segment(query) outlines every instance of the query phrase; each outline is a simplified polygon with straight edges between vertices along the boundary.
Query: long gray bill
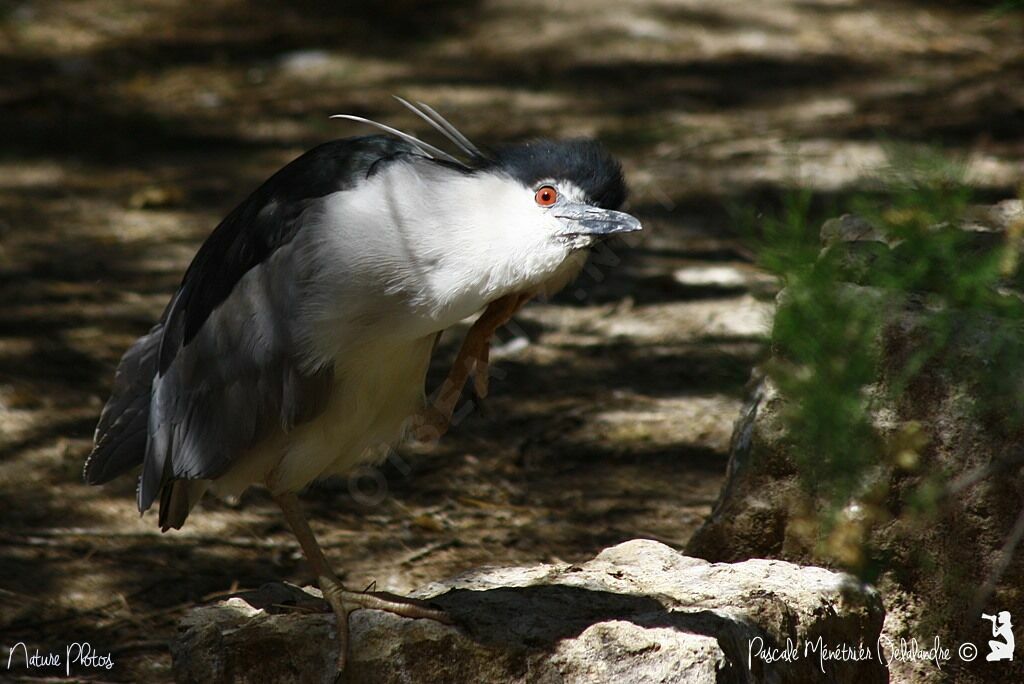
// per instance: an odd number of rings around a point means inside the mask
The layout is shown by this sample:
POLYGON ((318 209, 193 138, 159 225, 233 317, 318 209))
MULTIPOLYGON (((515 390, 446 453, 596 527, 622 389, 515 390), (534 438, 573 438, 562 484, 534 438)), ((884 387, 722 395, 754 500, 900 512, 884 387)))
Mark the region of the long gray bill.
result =
POLYGON ((642 230, 642 225, 636 218, 627 213, 595 207, 584 204, 572 204, 557 209, 556 217, 561 220, 565 227, 564 235, 568 237, 579 235, 605 236, 614 234, 634 232, 642 230))

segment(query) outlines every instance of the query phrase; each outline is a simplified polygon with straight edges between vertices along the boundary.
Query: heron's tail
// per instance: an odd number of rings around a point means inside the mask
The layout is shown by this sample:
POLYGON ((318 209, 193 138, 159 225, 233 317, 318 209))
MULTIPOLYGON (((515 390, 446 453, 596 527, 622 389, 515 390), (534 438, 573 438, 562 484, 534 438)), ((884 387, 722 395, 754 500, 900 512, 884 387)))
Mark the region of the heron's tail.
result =
POLYGON ((159 524, 163 533, 170 529, 180 529, 188 516, 191 509, 203 496, 210 484, 209 480, 172 480, 164 485, 161 491, 159 514, 159 524))
POLYGON ((84 466, 84 479, 88 484, 96 485, 107 482, 141 464, 145 456, 152 382, 157 370, 157 353, 162 335, 163 326, 160 322, 146 335, 138 339, 124 355, 116 372, 112 394, 102 412, 95 432, 94 447, 84 466))

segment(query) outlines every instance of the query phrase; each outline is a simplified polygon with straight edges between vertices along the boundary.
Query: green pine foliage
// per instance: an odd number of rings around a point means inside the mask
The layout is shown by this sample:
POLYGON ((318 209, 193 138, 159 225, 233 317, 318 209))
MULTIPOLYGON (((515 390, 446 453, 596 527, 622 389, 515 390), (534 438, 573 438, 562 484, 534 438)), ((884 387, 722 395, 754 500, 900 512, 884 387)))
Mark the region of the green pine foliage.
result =
MULTIPOLYGON (((745 222, 756 229, 755 249, 761 265, 779 276, 784 286, 771 332, 772 360, 766 370, 786 400, 785 422, 792 455, 808 496, 819 503, 817 524, 826 534, 834 530, 844 506, 870 497, 871 470, 900 458, 911 464, 927 435, 907 436, 909 447, 884 443, 872 424, 872 397, 882 397, 897 404, 914 399, 908 392, 919 372, 937 368, 970 391, 978 420, 1009 435, 1024 429, 1024 312, 1017 266, 1020 235, 995 236, 996 244, 986 244, 983 235, 961 229, 972 202, 972 191, 964 181, 964 165, 931 152, 893 147, 888 168, 878 176, 876 185, 829 214, 835 215, 844 209, 866 220, 885 242, 846 242, 822 249, 809 191, 792 192, 775 215, 745 222), (884 329, 893 312, 911 307, 920 314, 913 352, 898 368, 882 368, 884 329)), ((934 508, 943 484, 928 480, 918 500, 934 508)))

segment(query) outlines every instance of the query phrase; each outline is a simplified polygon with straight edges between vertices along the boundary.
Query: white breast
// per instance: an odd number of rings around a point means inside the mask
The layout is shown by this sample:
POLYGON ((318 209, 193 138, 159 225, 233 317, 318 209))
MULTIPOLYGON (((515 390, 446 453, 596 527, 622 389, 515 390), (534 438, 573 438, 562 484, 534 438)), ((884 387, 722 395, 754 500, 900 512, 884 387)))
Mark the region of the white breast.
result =
POLYGON ((570 251, 543 225, 531 191, 500 175, 467 175, 432 163, 393 163, 353 189, 331 194, 307 210, 305 228, 294 239, 295 274, 301 281, 294 312, 296 338, 301 363, 311 369, 334 362, 335 388, 324 413, 286 434, 279 432, 236 461, 237 465, 215 485, 226 493, 239 492, 252 483, 263 483, 275 491, 297 491, 319 477, 348 472, 358 463, 382 457, 402 433, 404 423, 422 407, 425 377, 436 333, 483 309, 490 302, 510 293, 557 291, 579 271, 586 254, 570 251))
POLYGON ((491 174, 471 175, 419 160, 393 163, 354 188, 327 196, 307 217, 307 228, 298 238, 305 270, 316 285, 303 307, 316 334, 308 343, 320 358, 332 358, 342 351, 352 335, 368 332, 417 338, 447 328, 502 296, 539 287, 561 270, 571 251, 555 238, 527 188, 504 176, 491 174))

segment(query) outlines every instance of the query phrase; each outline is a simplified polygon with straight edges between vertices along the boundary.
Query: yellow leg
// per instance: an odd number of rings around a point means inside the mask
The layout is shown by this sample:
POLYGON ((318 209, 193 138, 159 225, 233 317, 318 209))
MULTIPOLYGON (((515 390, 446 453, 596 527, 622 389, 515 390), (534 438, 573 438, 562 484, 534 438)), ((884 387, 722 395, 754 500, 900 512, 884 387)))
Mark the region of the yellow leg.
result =
POLYGON ((348 614, 359 608, 369 608, 394 613, 405 617, 431 619, 448 624, 452 621, 445 612, 416 602, 375 592, 358 592, 346 590, 331 569, 302 511, 296 495, 290 493, 273 496, 278 504, 303 550, 305 556, 318 580, 319 586, 336 617, 336 632, 338 640, 337 668, 339 673, 344 670, 347 658, 349 641, 348 626, 348 614))
POLYGON ((448 430, 454 411, 467 380, 472 375, 476 394, 480 398, 487 397, 489 374, 488 370, 490 342, 495 332, 509 321, 516 312, 531 298, 531 294, 517 294, 506 296, 492 302, 471 327, 466 336, 450 371, 431 404, 421 414, 415 427, 416 435, 421 440, 436 440, 448 430))

